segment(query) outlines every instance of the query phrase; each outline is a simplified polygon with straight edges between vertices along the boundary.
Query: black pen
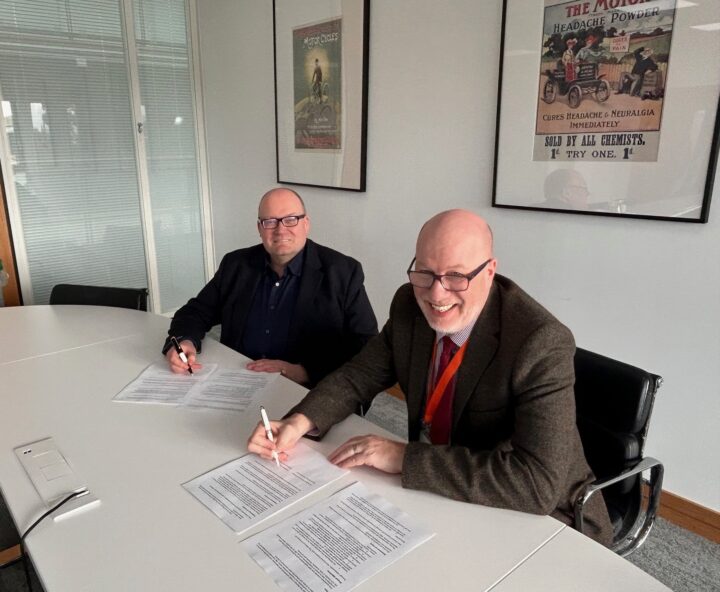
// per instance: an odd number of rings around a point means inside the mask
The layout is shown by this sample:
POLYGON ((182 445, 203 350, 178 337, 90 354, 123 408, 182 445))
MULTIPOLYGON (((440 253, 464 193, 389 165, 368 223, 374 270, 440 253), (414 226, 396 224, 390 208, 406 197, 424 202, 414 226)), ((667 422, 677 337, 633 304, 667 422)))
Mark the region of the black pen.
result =
POLYGON ((170 337, 171 342, 181 361, 188 365, 188 373, 193 374, 192 368, 185 353, 174 336, 170 337))

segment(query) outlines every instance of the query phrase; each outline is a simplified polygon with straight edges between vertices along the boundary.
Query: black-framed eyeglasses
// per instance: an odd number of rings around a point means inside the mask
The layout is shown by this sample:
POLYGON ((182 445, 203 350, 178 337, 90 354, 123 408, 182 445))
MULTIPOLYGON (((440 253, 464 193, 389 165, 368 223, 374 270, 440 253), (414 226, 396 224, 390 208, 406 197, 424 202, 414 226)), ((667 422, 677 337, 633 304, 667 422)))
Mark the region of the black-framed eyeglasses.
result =
POLYGON ((430 271, 424 270, 411 270, 416 258, 413 259, 407 271, 410 283, 415 287, 428 289, 432 287, 433 283, 437 280, 445 290, 457 292, 467 291, 470 281, 476 277, 492 260, 492 257, 486 261, 474 270, 467 274, 456 273, 444 274, 440 275, 430 271))
POLYGON ((305 218, 307 214, 303 214, 299 215, 286 216, 282 218, 272 218, 258 219, 258 223, 265 229, 276 229, 279 223, 286 227, 293 227, 297 225, 301 219, 305 218))

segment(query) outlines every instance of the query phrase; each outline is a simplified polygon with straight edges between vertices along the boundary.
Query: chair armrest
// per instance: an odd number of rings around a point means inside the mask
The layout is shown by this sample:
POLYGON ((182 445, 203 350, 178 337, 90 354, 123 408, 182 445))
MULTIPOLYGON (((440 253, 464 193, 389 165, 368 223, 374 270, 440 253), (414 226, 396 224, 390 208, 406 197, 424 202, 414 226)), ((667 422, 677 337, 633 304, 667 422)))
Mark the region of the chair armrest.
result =
POLYGON ((625 471, 614 477, 607 479, 601 481, 597 480, 588 486, 583 497, 583 505, 595 491, 603 489, 613 484, 620 482, 627 478, 636 474, 641 473, 656 466, 662 467, 662 463, 656 459, 649 457, 645 457, 633 467, 625 471))
POLYGON ((601 490, 635 475, 640 474, 647 470, 652 471, 648 484, 650 489, 647 509, 644 518, 637 528, 633 528, 630 534, 621 541, 613 542, 612 550, 624 557, 643 543, 649 534, 656 516, 662 487, 664 468, 660 461, 651 457, 647 457, 642 459, 633 467, 624 471, 617 476, 593 483, 587 486, 584 492, 575 502, 575 527, 581 534, 584 530, 584 506, 593 494, 601 490))

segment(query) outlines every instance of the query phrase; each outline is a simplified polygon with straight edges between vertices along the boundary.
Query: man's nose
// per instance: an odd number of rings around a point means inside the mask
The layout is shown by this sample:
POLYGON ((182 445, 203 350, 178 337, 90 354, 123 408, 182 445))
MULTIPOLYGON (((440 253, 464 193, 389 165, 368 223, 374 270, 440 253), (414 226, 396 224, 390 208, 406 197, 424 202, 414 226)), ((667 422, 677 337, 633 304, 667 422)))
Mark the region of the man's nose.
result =
POLYGON ((433 284, 428 288, 430 295, 433 300, 438 300, 445 297, 449 292, 443 287, 439 278, 434 278, 433 284))

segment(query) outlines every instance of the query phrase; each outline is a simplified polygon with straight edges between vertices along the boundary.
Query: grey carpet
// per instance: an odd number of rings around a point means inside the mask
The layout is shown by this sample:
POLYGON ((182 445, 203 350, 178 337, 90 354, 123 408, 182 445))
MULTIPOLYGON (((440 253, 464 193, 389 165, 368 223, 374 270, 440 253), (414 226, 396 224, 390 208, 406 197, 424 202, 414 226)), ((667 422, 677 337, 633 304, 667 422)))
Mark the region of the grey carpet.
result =
POLYGON ((394 434, 404 438, 408 438, 407 425, 407 408, 405 402, 386 393, 382 393, 375 398, 371 407, 366 415, 366 419, 394 434))
MULTIPOLYGON (((0 569, 0 592, 29 592, 23 567, 20 561, 0 569)), ((32 574, 32 592, 43 592, 43 589, 33 571, 32 574)))
POLYGON ((628 557, 628 560, 666 585, 675 592, 720 592, 720 545, 708 540, 658 517, 649 537, 639 549, 628 557))
MULTIPOLYGON (((630 561, 666 585, 675 592, 720 592, 720 546, 659 518, 649 537, 643 546, 629 557, 630 561)), ((407 437, 407 420, 405 403, 384 393, 377 397, 366 417, 374 423, 401 437, 407 437)), ((0 570, 0 592, 27 592, 22 567, 19 563, 0 570)), ((40 588, 36 582, 33 587, 34 592, 38 592, 40 588)))

